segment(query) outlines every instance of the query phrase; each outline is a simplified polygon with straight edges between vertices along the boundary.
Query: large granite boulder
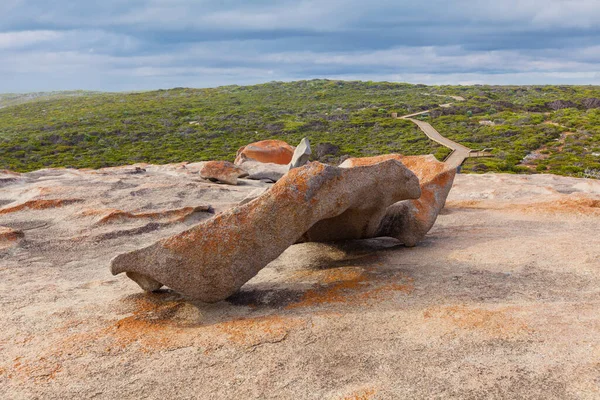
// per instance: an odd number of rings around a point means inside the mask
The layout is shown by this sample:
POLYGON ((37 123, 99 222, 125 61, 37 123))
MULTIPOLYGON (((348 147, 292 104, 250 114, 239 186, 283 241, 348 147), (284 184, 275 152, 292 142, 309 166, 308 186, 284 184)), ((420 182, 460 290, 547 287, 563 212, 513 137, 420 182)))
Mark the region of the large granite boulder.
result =
POLYGON ((397 154, 390 154, 381 156, 362 158, 351 158, 344 161, 339 167, 350 168, 376 164, 386 160, 394 159, 400 161, 414 173, 419 178, 421 190, 421 198, 413 200, 405 200, 394 204, 388 208, 375 236, 383 236, 394 237, 410 247, 414 246, 423 239, 434 224, 440 211, 442 210, 453 183, 456 173, 456 169, 436 160, 433 155, 419 156, 404 156, 397 154))
POLYGON ((238 150, 234 164, 239 165, 248 160, 252 160, 264 163, 272 163, 284 165, 288 165, 291 161, 294 153, 295 148, 284 141, 278 140, 263 140, 242 147, 238 150))
POLYGON ((124 272, 146 290, 156 290, 164 284, 188 296, 207 302, 221 301, 232 294, 287 248, 302 239, 328 240, 339 238, 352 239, 368 237, 375 233, 388 206, 401 200, 418 198, 421 193, 416 175, 398 161, 391 159, 369 166, 350 168, 340 168, 315 162, 293 169, 261 196, 247 203, 224 212, 184 232, 159 241, 149 247, 119 255, 112 260, 111 271, 115 275, 124 272))
POLYGON ((207 161, 199 172, 201 177, 209 180, 233 185, 237 185, 237 179, 248 175, 248 172, 228 161, 207 161))

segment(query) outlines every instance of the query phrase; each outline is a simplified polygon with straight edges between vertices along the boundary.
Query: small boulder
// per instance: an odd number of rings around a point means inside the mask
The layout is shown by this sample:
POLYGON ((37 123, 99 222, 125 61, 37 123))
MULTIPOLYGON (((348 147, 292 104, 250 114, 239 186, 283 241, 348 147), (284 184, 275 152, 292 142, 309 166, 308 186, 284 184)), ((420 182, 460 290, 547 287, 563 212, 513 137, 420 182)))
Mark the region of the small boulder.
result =
POLYGON ((249 175, 245 170, 227 161, 210 161, 205 163, 200 171, 200 177, 213 181, 220 182, 232 185, 237 185, 237 179, 249 175))
POLYGON ((309 160, 312 153, 311 151, 310 144, 307 138, 303 138, 300 143, 296 148, 293 154, 292 160, 289 165, 289 169, 297 168, 306 164, 309 160))
POLYGON ((242 147, 238 150, 234 164, 239 165, 248 160, 252 160, 264 163, 272 163, 286 165, 291 162, 294 151, 294 147, 283 141, 279 140, 263 140, 242 147))

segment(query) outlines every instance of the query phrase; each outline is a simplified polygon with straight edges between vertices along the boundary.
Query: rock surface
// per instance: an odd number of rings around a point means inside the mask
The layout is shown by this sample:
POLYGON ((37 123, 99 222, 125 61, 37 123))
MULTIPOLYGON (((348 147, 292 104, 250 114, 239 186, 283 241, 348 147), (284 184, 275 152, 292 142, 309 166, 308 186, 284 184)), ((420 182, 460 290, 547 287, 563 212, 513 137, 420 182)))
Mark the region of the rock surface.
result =
POLYGON ((93 399, 236 398, 325 399, 463 398, 598 399, 600 339, 600 181, 548 175, 460 174, 433 228, 419 246, 406 248, 391 240, 375 239, 351 242, 342 247, 316 243, 292 245, 228 300, 211 305, 191 301, 168 289, 148 294, 124 276, 113 277, 106 267, 114 254, 143 247, 185 230, 214 215, 204 211, 164 214, 168 211, 211 205, 217 213, 231 208, 251 193, 270 186, 241 178, 239 186, 211 184, 198 178, 201 163, 158 166, 144 165, 144 174, 127 174, 133 166, 92 171, 44 170, 26 174, 0 174, 0 209, 13 209, 0 215, 0 225, 23 231, 26 237, 0 254, 0 386, 5 399, 93 399), (110 219, 98 225, 98 220, 115 208, 143 217, 110 219), (79 202, 45 202, 47 208, 15 207, 28 202, 63 199, 79 202))
POLYGON ((294 151, 294 147, 283 141, 279 140, 263 140, 242 147, 238 150, 235 161, 236 166, 247 160, 252 160, 264 163, 271 163, 283 165, 287 165, 291 162, 294 151))
POLYGON ((419 156, 404 156, 396 154, 390 154, 381 156, 362 158, 351 158, 344 161, 339 167, 349 168, 358 166, 369 165, 390 159, 398 160, 408 167, 419 179, 422 194, 419 199, 402 201, 389 207, 375 236, 384 236, 396 238, 409 247, 414 246, 425 237, 427 233, 433 226, 439 213, 443 208, 456 174, 456 170, 437 160, 433 155, 419 156))
POLYGON ((277 164, 273 163, 264 163, 250 160, 246 160, 239 164, 240 168, 248 172, 247 179, 258 180, 268 180, 273 182, 277 182, 281 177, 287 173, 289 169, 288 165, 277 164))
POLYGON ((300 143, 296 148, 292 157, 292 159, 289 165, 289 169, 297 168, 306 164, 309 160, 312 153, 311 151, 310 144, 307 138, 303 138, 300 143))
POLYGON ((238 178, 248 176, 248 172, 228 161, 207 161, 200 171, 201 177, 212 181, 216 181, 232 185, 237 185, 238 178))
POLYGON ((156 290, 163 284, 190 297, 207 302, 216 302, 226 299, 308 231, 306 238, 312 241, 371 237, 378 227, 387 207, 396 201, 420 197, 419 183, 416 176, 400 163, 393 159, 373 165, 349 169, 343 169, 315 162, 292 170, 268 191, 250 203, 229 210, 191 229, 158 242, 146 248, 117 256, 111 263, 111 270, 114 275, 125 272, 144 289, 156 290))
POLYGON ((6 227, 0 226, 0 251, 16 245, 20 239, 24 238, 24 234, 22 231, 6 227))

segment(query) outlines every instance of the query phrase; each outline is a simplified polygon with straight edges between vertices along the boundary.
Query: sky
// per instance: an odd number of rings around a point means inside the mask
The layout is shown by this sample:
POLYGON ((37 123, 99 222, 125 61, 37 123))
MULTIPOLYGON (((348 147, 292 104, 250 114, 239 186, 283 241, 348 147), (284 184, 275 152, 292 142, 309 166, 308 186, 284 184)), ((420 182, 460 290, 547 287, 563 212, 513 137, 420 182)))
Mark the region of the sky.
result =
POLYGON ((243 85, 273 81, 286 81, 317 78, 443 84, 600 84, 600 0, 432 0, 428 1, 354 0, 107 0, 93 1, 71 0, 0 0, 0 93, 63 90, 127 91, 179 87, 211 87, 233 84, 243 85))

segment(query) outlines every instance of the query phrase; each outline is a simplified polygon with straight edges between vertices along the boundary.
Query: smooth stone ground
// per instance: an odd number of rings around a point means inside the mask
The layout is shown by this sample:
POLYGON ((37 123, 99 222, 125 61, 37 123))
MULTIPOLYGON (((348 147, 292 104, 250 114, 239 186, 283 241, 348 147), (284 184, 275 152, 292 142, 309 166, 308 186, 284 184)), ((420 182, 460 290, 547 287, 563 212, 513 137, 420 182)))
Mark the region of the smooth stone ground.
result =
POLYGON ((0 225, 24 231, 26 237, 0 254, 0 386, 5 399, 162 399, 169 398, 376 399, 485 398, 508 399, 597 399, 599 395, 600 315, 600 181, 547 175, 485 174, 456 176, 454 186, 433 228, 419 245, 409 249, 392 240, 373 239, 347 243, 344 247, 308 243, 291 246, 228 300, 213 304, 192 301, 166 288, 148 295, 126 276, 112 276, 106 267, 115 253, 134 250, 183 231, 214 215, 203 210, 175 218, 172 212, 210 204, 218 214, 268 184, 242 179, 237 187, 210 183, 198 178, 199 163, 158 166, 144 165, 145 174, 131 174, 133 166, 95 171, 44 170, 26 174, 0 174, 0 211, 0 225), (113 208, 140 217, 111 219, 96 223, 113 208), (40 201, 78 198, 79 202, 40 201), (47 208, 19 207, 26 203, 47 208))

